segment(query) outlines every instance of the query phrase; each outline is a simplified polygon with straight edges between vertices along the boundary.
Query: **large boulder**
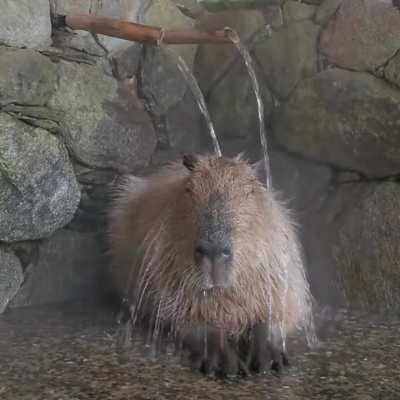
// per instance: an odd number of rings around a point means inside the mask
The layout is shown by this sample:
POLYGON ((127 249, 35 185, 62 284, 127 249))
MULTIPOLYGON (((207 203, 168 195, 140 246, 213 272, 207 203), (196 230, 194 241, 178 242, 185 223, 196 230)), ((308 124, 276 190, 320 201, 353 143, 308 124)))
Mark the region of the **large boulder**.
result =
POLYGON ((375 311, 388 311, 395 312, 400 310, 400 271, 399 266, 400 248, 398 244, 400 235, 400 184, 392 182, 380 183, 356 183, 339 185, 333 192, 318 213, 318 222, 315 226, 315 237, 320 239, 308 248, 315 270, 319 270, 320 275, 329 274, 334 270, 336 274, 336 287, 341 290, 348 305, 359 308, 375 311))
POLYGON ((153 46, 147 46, 145 52, 142 68, 141 88, 144 96, 151 110, 155 115, 160 116, 166 113, 171 108, 181 101, 187 90, 187 83, 183 74, 178 66, 178 56, 171 50, 167 47, 160 48, 153 46))
POLYGON ((105 75, 100 67, 64 62, 59 62, 59 83, 57 91, 51 99, 50 104, 53 109, 64 112, 62 133, 70 150, 78 160, 92 167, 112 168, 122 172, 129 172, 148 163, 156 144, 156 140, 152 124, 145 110, 131 107, 135 102, 132 96, 127 97, 119 94, 116 80, 105 75))
POLYGON ((10 304, 10 307, 28 306, 54 302, 61 302, 85 298, 92 299, 101 293, 103 280, 104 265, 99 246, 95 234, 91 233, 83 233, 66 230, 59 230, 53 236, 38 243, 37 254, 26 267, 24 283, 19 291, 10 304))
MULTIPOLYGON (((109 0, 105 1, 99 0, 53 0, 51 3, 51 12, 54 14, 60 14, 64 15, 68 13, 89 14, 106 17, 122 19, 127 21, 136 22, 138 12, 141 2, 138 0, 109 0)), ((98 38, 102 46, 95 41, 91 33, 84 31, 75 31, 72 33, 67 34, 60 32, 55 32, 58 45, 84 51, 85 52, 94 55, 104 55, 104 48, 112 55, 124 50, 132 44, 132 42, 117 38, 99 34, 98 38)))
POLYGON ((268 84, 278 98, 287 98, 292 91, 301 79, 309 77, 313 75, 317 72, 317 41, 320 28, 312 22, 308 20, 295 22, 277 31, 273 32, 271 37, 255 47, 255 56, 260 63, 266 75, 268 84))
POLYGON ((316 12, 316 6, 308 4, 294 0, 289 0, 284 3, 283 7, 283 11, 286 21, 290 22, 295 21, 300 21, 306 19, 312 19, 316 12))
MULTIPOLYGON (((171 0, 154 0, 147 3, 148 5, 147 9, 143 11, 143 16, 139 15, 140 18, 142 18, 141 22, 148 25, 160 27, 167 30, 185 30, 192 29, 196 22, 191 18, 183 14, 171 0)), ((169 45, 168 47, 185 61, 189 69, 192 69, 197 46, 196 44, 185 45, 179 44, 181 45, 169 45)))
POLYGON ((341 169, 354 170, 371 177, 383 177, 400 173, 400 121, 398 117, 400 105, 400 92, 384 82, 369 74, 336 69, 330 69, 300 83, 289 100, 276 110, 273 117, 273 133, 278 142, 289 150, 308 158, 331 164, 341 169))
POLYGON ((267 5, 277 5, 282 4, 285 0, 198 0, 198 2, 208 10, 213 11, 218 11, 235 8, 250 8, 259 7, 267 5))
POLYGON ((8 46, 32 48, 39 49, 43 49, 47 47, 51 44, 51 32, 50 9, 49 0, 17 0, 0 0, 0 44, 4 44, 8 46))
POLYGON ((400 88, 400 53, 397 53, 396 56, 391 59, 385 67, 384 70, 384 77, 390 82, 396 85, 400 88))
MULTIPOLYGON (((215 83, 227 70, 234 60, 240 57, 238 51, 234 45, 226 44, 222 45, 208 44, 201 44, 198 49, 195 61, 194 72, 202 90, 206 93, 213 87, 215 83)), ((206 14, 197 22, 197 27, 201 29, 214 31, 223 29, 225 27, 229 27, 235 30, 238 34, 242 42, 246 42, 254 35, 265 27, 265 20, 263 14, 257 10, 231 10, 221 12, 214 14, 206 14)))
POLYGON ((67 152, 60 140, 45 130, 33 127, 17 120, 4 113, 0 113, 0 241, 10 242, 24 240, 41 238, 49 235, 69 222, 72 218, 79 202, 80 192, 67 152))
POLYGON ((21 264, 18 258, 11 251, 7 250, 2 246, 0 246, 0 314, 4 311, 10 301, 11 301, 18 291, 23 281, 23 272, 21 264))
POLYGON ((28 105, 44 105, 49 99, 51 95, 55 90, 57 77, 57 68, 48 58, 35 51, 28 49, 15 49, 4 47, 0 47, 0 107, 12 103, 28 105))
POLYGON ((378 67, 384 65, 400 48, 400 14, 393 5, 391 0, 346 0, 341 5, 335 16, 321 35, 320 48, 331 63, 341 67, 363 71, 373 71, 378 67))
POLYGON ((334 15, 337 11, 340 6, 345 0, 324 0, 318 8, 315 18, 315 20, 318 24, 325 25, 334 15))
MULTIPOLYGON (((235 138, 246 138, 256 135, 258 138, 259 126, 259 121, 257 103, 249 74, 241 58, 235 65, 213 89, 210 93, 207 101, 211 119, 214 123, 217 135, 220 139, 235 138)), ((255 66, 261 92, 261 96, 264 106, 264 114, 268 122, 268 118, 272 110, 272 98, 267 86, 264 82, 262 72, 255 66)))

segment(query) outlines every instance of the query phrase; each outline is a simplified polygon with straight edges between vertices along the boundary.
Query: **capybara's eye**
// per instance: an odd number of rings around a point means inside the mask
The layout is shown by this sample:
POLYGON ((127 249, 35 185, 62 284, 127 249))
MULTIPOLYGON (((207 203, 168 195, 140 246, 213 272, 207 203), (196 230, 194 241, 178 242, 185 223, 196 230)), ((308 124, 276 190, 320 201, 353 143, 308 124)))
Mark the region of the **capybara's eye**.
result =
POLYGON ((228 248, 224 248, 222 251, 222 256, 226 258, 230 257, 231 255, 231 250, 228 248))

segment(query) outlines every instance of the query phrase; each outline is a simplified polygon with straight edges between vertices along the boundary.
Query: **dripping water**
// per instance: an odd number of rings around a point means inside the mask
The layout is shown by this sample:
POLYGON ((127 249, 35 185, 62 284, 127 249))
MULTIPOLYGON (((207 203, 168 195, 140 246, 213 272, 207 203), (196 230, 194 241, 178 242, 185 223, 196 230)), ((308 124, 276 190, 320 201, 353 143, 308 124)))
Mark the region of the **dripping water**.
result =
POLYGON ((263 154, 264 166, 266 173, 266 186, 268 190, 271 186, 271 181, 270 164, 266 134, 264 111, 264 105, 261 96, 260 88, 255 71, 253 64, 252 58, 248 50, 245 45, 241 42, 236 32, 229 28, 224 28, 232 33, 229 36, 232 42, 236 47, 244 61, 245 64, 248 71, 252 86, 257 102, 259 122, 259 133, 263 154))
POLYGON ((159 46, 169 54, 174 60, 194 96, 208 126, 214 149, 214 153, 219 157, 223 156, 221 150, 215 131, 214 126, 210 117, 203 94, 195 78, 191 72, 189 68, 183 59, 175 52, 171 50, 166 46, 159 42, 159 46))
MULTIPOLYGON (((208 359, 208 332, 207 321, 205 317, 204 324, 204 334, 203 332, 204 350, 203 357, 205 361, 208 359)), ((207 294, 206 290, 203 290, 203 294, 204 300, 206 300, 207 294)), ((206 307, 205 308, 206 310, 206 307)))

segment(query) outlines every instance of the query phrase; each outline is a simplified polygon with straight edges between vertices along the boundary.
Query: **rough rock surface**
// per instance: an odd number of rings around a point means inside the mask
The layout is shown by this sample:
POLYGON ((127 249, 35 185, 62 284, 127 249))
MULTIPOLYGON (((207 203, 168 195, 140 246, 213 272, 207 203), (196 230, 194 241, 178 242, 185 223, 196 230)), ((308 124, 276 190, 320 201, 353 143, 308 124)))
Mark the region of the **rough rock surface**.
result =
POLYGON ((255 47, 255 56, 262 66, 267 78, 268 84, 278 98, 286 98, 302 78, 306 78, 311 76, 317 72, 317 40, 319 31, 319 27, 310 21, 306 20, 293 23, 286 27, 274 32, 270 38, 255 47))
MULTIPOLYGON (((338 285, 343 291, 347 303, 351 306, 373 311, 394 311, 400 309, 400 271, 398 267, 398 261, 400 254, 398 243, 400 232, 400 183, 388 182, 381 183, 353 183, 340 185, 330 196, 318 214, 319 218, 317 229, 318 235, 322 236, 321 247, 324 257, 320 265, 325 268, 332 264, 336 272, 338 285)), ((318 262, 314 252, 313 261, 318 262)))
POLYGON ((173 52, 168 50, 168 48, 158 48, 154 46, 147 46, 145 56, 143 62, 141 79, 142 83, 141 87, 143 94, 153 113, 159 116, 165 114, 170 108, 174 106, 182 99, 186 92, 187 88, 187 84, 182 74, 177 65, 177 59, 173 52))
POLYGON ((44 130, 32 127, 19 121, 4 113, 0 113, 0 240, 8 242, 41 238, 49 235, 70 221, 79 203, 80 191, 66 150, 59 139, 44 130))
POLYGON ((345 0, 342 5, 322 34, 320 44, 321 50, 327 57, 330 62, 338 66, 355 70, 372 71, 386 62, 400 49, 400 37, 399 33, 400 19, 400 13, 393 5, 391 0, 345 0))
MULTIPOLYGON (((193 19, 186 16, 177 8, 173 1, 169 0, 154 0, 148 3, 148 9, 143 14, 143 23, 148 25, 161 27, 170 30, 181 30, 192 29, 196 23, 193 19)), ((190 45, 169 45, 168 47, 182 58, 188 66, 191 71, 195 55, 198 45, 192 44, 190 45)))
POLYGON ((169 151, 175 156, 190 152, 199 152, 206 147, 206 145, 211 143, 209 132, 199 107, 190 90, 188 90, 181 102, 169 110, 165 117, 166 127, 170 148, 169 151))
POLYGON ((318 206, 318 205, 329 190, 332 177, 332 172, 330 168, 326 166, 313 163, 308 161, 288 154, 270 145, 270 157, 272 180, 273 188, 277 190, 283 198, 289 208, 294 210, 296 219, 303 222, 318 206))
POLYGON ((385 79, 392 83, 396 85, 400 88, 400 51, 396 56, 392 58, 386 66, 384 70, 384 75, 385 79))
MULTIPOLYGON (((196 56, 196 62, 194 72, 201 88, 205 93, 209 91, 214 84, 215 80, 219 78, 239 55, 235 46, 229 45, 216 46, 215 44, 204 44, 199 46, 196 56)), ((235 30, 238 34, 242 41, 246 42, 254 35, 265 27, 265 20, 263 15, 260 11, 254 10, 233 10, 225 11, 214 14, 207 14, 199 20, 197 26, 202 29, 209 30, 220 30, 227 26, 235 30)))
POLYGON ((119 96, 117 83, 114 79, 103 74, 101 68, 85 65, 79 65, 67 62, 59 62, 59 88, 50 103, 53 109, 63 111, 65 115, 62 132, 68 146, 78 160, 90 166, 105 168, 112 168, 124 172, 131 171, 137 167, 147 164, 155 146, 155 138, 150 119, 144 111, 139 109, 133 109, 130 101, 119 96))
POLYGON ((12 252, 7 250, 2 246, 0 246, 0 314, 4 311, 8 304, 13 298, 19 289, 21 284, 23 280, 23 273, 20 261, 12 252))
POLYGON ((286 21, 298 21, 312 18, 316 12, 316 7, 305 3, 294 0, 289 0, 284 3, 283 8, 284 16, 286 21))
POLYGON ((324 0, 318 8, 316 13, 315 20, 318 24, 323 25, 325 25, 336 12, 340 6, 345 0, 324 0))
POLYGON ((10 307, 28 306, 53 302, 60 302, 82 298, 92 298, 98 295, 99 285, 99 280, 101 276, 103 263, 95 234, 91 233, 82 233, 65 230, 59 230, 51 237, 40 242, 36 259, 27 266, 25 282, 10 304, 10 307))
POLYGON ((51 44, 51 28, 49 0, 17 0, 0 0, 0 44, 4 44, 8 46, 34 48, 39 49, 43 49, 47 47, 51 44))
POLYGON ((56 71, 56 67, 48 58, 33 50, 27 49, 14 49, 6 47, 0 47, 0 107, 12 103, 28 105, 44 105, 49 99, 51 95, 55 90, 57 76, 56 71))
MULTIPOLYGON (((209 96, 207 102, 211 118, 214 123, 218 138, 244 138, 258 134, 259 124, 258 112, 256 99, 248 72, 240 59, 224 78, 214 87, 209 96)), ((264 106, 264 114, 267 119, 272 110, 272 100, 271 95, 265 83, 262 79, 262 72, 256 68, 264 106)))
POLYGON ((276 110, 273 117, 273 132, 276 139, 282 146, 305 157, 331 164, 341 169, 355 170, 372 177, 382 177, 400 173, 400 138, 398 134, 400 127, 399 111, 400 103, 400 93, 391 86, 369 74, 336 69, 323 71, 313 78, 302 81, 298 86, 289 101, 276 110))
MULTIPOLYGON (((105 1, 99 0, 51 0, 51 9, 52 13, 63 14, 70 13, 93 14, 100 16, 123 19, 132 22, 136 22, 138 10, 141 2, 138 0, 109 0, 105 1)), ((64 35, 58 37, 59 43, 62 47, 66 46, 92 54, 101 56, 104 55, 104 49, 98 45, 89 32, 83 31, 76 31, 72 34, 64 35)), ((98 37, 100 42, 107 50, 111 54, 116 53, 130 46, 132 42, 99 34, 98 37)))

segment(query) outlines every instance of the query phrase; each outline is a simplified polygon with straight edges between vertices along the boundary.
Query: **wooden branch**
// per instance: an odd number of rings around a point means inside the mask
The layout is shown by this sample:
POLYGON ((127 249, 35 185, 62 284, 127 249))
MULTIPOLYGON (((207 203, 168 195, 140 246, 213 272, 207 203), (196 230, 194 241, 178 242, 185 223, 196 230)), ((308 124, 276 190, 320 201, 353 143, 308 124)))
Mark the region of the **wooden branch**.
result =
POLYGON ((210 43, 221 44, 232 43, 232 38, 235 34, 231 29, 224 29, 216 31, 208 31, 196 29, 182 30, 164 30, 159 27, 144 25, 116 19, 83 14, 68 14, 66 15, 56 15, 53 19, 53 24, 57 27, 68 27, 74 30, 83 30, 95 33, 143 43, 149 43, 156 44, 160 42, 167 44, 191 44, 210 43))

